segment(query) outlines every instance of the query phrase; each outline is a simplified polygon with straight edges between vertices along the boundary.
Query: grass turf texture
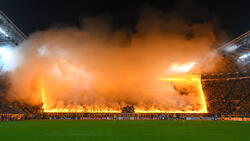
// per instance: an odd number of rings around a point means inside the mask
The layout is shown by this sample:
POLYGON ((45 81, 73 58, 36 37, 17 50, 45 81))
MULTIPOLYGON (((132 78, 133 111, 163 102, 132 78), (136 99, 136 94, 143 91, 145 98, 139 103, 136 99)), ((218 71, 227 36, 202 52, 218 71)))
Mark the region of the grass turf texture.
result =
POLYGON ((246 141, 250 139, 250 122, 230 121, 160 121, 141 121, 105 121, 91 120, 87 121, 75 120, 32 120, 30 121, 0 122, 0 141, 47 141, 60 141, 89 140, 93 141, 98 140, 103 141, 105 140, 110 141, 114 140, 123 141, 137 141, 141 140, 146 141, 148 140, 153 141, 158 140, 163 141, 167 140, 172 141, 176 140, 185 141, 232 141, 246 141))

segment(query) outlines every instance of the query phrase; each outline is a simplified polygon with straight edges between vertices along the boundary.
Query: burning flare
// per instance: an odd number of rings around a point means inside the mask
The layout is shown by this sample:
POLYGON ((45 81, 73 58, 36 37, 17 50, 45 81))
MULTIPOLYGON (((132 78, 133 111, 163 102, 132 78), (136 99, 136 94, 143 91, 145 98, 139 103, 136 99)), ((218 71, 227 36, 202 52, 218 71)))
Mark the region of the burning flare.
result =
POLYGON ((51 108, 46 98, 46 93, 43 81, 42 80, 41 94, 43 106, 43 111, 47 113, 119 113, 121 112, 120 107, 117 108, 118 110, 113 109, 109 108, 105 105, 80 105, 74 106, 70 105, 64 106, 66 105, 59 107, 55 108, 51 108))
MULTIPOLYGON (((170 92, 165 96, 166 91, 167 93, 169 92, 165 90, 163 95, 151 95, 152 97, 163 96, 162 98, 169 99, 168 95, 174 94, 174 96, 178 100, 175 106, 169 106, 161 99, 157 103, 152 104, 145 102, 142 104, 133 104, 135 113, 207 113, 207 108, 206 103, 205 96, 203 92, 202 87, 200 75, 196 75, 184 74, 192 69, 195 64, 194 62, 181 65, 173 64, 169 70, 171 73, 176 75, 170 75, 170 76, 158 79, 164 83, 163 87, 158 88, 170 87, 171 89, 166 90, 175 90, 170 92), (165 106, 161 105, 165 103, 165 106)), ((63 102, 59 103, 47 98, 49 98, 46 92, 45 88, 44 81, 42 81, 42 85, 41 92, 44 112, 49 112, 49 113, 53 112, 57 113, 61 112, 66 113, 70 112, 75 113, 120 113, 122 108, 121 104, 119 102, 115 101, 111 104, 100 103, 96 104, 92 103, 86 104, 77 104, 71 103, 67 104, 63 102)), ((125 99, 121 99, 121 103, 127 100, 125 99)), ((136 101, 140 101, 139 99, 136 101)), ((171 96, 170 99, 171 101, 171 96)))
MULTIPOLYGON (((182 110, 165 110, 164 108, 154 107, 155 106, 149 107, 139 107, 135 106, 135 113, 207 113, 207 109, 205 97, 202 88, 201 80, 199 75, 188 75, 184 74, 184 75, 173 76, 171 77, 165 78, 161 78, 158 80, 168 83, 172 83, 177 91, 184 95, 188 95, 190 93, 194 96, 196 97, 198 103, 196 104, 199 105, 194 108, 195 107, 189 107, 185 108, 182 110), (188 87, 193 87, 189 90, 188 91, 188 87)), ((79 105, 75 106, 71 105, 65 105, 58 107, 54 108, 50 108, 48 105, 46 98, 46 93, 43 83, 41 91, 44 112, 53 113, 70 113, 68 112, 75 113, 121 113, 121 107, 118 105, 114 107, 111 108, 103 104, 104 105, 97 105, 99 104, 93 105, 79 105)))
POLYGON ((184 85, 191 85, 196 87, 196 95, 200 106, 198 110, 194 110, 180 111, 170 111, 170 113, 207 113, 207 108, 206 103, 205 96, 202 89, 201 79, 199 75, 179 75, 181 76, 177 76, 166 78, 160 78, 160 80, 167 82, 172 82, 175 87, 177 90, 178 91, 180 91, 180 93, 184 93, 188 91, 188 90, 184 87, 188 87, 184 85), (182 91, 182 88, 185 88, 184 90, 185 92, 182 91), (178 90, 178 85, 180 86, 178 90))

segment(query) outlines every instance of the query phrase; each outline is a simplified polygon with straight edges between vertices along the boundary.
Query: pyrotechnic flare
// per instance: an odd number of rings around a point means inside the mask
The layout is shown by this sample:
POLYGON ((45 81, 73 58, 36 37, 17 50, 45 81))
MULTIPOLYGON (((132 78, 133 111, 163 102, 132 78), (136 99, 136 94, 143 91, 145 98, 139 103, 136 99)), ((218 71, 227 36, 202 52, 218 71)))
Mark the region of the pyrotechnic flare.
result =
MULTIPOLYGON (((167 83, 175 89, 177 93, 178 93, 184 97, 186 97, 194 102, 191 103, 181 108, 174 109, 174 108, 170 109, 163 106, 162 107, 160 102, 158 105, 133 105, 136 113, 207 113, 207 110, 205 98, 203 91, 202 92, 201 80, 199 75, 191 75, 183 73, 178 73, 180 72, 184 72, 188 71, 193 67, 195 63, 188 63, 190 64, 179 65, 175 65, 170 68, 171 71, 175 70, 176 75, 165 78, 160 78, 159 80, 167 83), (172 68, 174 67, 175 69, 172 68)), ((121 105, 117 105, 109 106, 105 104, 95 104, 73 105, 61 105, 50 108, 48 108, 48 104, 50 106, 46 99, 46 95, 44 87, 44 83, 42 81, 42 88, 41 90, 43 105, 44 112, 71 112, 104 113, 120 113, 121 111, 121 105)))
POLYGON ((47 107, 46 94, 44 87, 44 84, 42 80, 41 89, 41 95, 42 99, 43 109, 44 112, 48 112, 47 107))
POLYGON ((167 82, 172 82, 174 86, 177 91, 184 95, 190 94, 194 96, 198 99, 197 104, 199 108, 195 110, 179 111, 175 111, 172 113, 207 113, 207 108, 206 103, 205 96, 202 89, 201 79, 199 75, 181 75, 177 76, 174 76, 166 78, 160 78, 160 80, 167 82), (189 89, 191 85, 191 89, 189 91, 189 89), (196 93, 193 93, 194 92, 196 93))

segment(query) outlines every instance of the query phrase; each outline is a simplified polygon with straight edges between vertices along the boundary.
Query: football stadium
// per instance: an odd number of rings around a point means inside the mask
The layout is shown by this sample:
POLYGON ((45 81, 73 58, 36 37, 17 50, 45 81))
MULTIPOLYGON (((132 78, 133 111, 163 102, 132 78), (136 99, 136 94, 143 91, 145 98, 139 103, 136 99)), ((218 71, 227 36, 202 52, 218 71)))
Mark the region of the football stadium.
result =
POLYGON ((209 44, 215 40, 213 35, 207 34, 210 27, 206 25, 196 25, 187 30, 192 35, 169 31, 162 33, 152 25, 163 26, 164 21, 157 19, 161 22, 151 23, 145 32, 144 26, 151 21, 146 18, 138 27, 144 32, 133 33, 131 41, 126 41, 123 33, 107 34, 105 28, 93 25, 100 21, 95 19, 86 24, 87 30, 64 27, 54 28, 27 36, 8 17, 4 12, 0 11, 0 116, 0 140, 4 141, 13 140, 62 140, 184 140, 221 140, 225 141, 238 140, 249 140, 250 134, 250 30, 233 39, 219 44, 209 44), (196 49, 200 46, 204 46, 204 49, 196 49), (151 45, 160 46, 152 49, 151 45), (173 50, 167 47, 173 45, 173 50), (98 31, 92 30, 94 26, 98 31))

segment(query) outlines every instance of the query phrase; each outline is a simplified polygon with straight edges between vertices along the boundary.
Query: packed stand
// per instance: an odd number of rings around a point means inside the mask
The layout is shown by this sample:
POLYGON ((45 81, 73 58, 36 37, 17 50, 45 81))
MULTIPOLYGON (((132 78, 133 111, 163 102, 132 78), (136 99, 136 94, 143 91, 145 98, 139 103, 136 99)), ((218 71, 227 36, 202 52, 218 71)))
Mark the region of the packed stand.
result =
POLYGON ((245 116, 249 117, 250 113, 250 111, 249 107, 250 107, 249 103, 250 97, 249 99, 250 91, 250 79, 229 79, 231 80, 223 79, 218 79, 214 80, 208 80, 202 81, 203 89, 204 92, 206 96, 208 108, 208 112, 216 114, 221 114, 233 116, 245 116))

